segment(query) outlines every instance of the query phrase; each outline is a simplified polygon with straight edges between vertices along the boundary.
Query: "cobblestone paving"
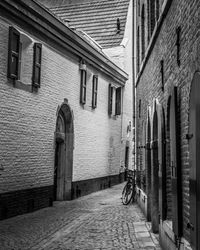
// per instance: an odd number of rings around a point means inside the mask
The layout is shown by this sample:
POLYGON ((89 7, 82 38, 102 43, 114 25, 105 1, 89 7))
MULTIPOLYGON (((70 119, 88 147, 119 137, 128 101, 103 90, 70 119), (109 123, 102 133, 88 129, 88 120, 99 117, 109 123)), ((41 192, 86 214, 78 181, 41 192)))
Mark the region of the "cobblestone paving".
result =
POLYGON ((122 205, 120 197, 124 184, 120 184, 108 189, 91 194, 72 201, 56 202, 53 207, 40 210, 36 212, 11 218, 0 222, 0 250, 80 250, 113 250, 138 249, 159 250, 160 248, 157 240, 157 236, 151 233, 149 224, 146 222, 144 217, 137 204, 131 204, 127 206, 122 205))

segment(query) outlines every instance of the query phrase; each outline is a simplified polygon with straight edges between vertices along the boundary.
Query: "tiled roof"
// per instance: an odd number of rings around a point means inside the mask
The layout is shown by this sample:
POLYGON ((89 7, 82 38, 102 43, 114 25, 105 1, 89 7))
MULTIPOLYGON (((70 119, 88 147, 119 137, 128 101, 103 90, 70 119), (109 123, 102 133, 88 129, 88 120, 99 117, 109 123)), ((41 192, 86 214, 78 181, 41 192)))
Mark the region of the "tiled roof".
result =
POLYGON ((55 6, 51 7, 50 10, 63 20, 69 20, 69 25, 74 28, 83 30, 85 32, 104 48, 108 48, 113 47, 120 45, 124 35, 125 25, 128 11, 128 7, 130 0, 67 0, 63 0, 62 4, 58 4, 58 0, 55 4, 55 6), (118 17, 120 24, 120 32, 117 32, 117 21, 118 17))

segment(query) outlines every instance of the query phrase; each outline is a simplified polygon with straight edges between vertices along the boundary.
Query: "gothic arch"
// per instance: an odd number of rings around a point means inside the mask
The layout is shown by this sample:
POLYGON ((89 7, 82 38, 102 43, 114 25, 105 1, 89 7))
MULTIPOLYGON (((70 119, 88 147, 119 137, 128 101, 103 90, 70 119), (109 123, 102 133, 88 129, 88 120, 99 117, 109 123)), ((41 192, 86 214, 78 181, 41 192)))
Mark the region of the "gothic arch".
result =
POLYGON ((63 104, 58 108, 57 115, 56 127, 55 136, 55 153, 54 176, 54 200, 70 200, 71 198, 72 173, 73 169, 73 154, 74 134, 73 117, 73 113, 66 99, 63 104))

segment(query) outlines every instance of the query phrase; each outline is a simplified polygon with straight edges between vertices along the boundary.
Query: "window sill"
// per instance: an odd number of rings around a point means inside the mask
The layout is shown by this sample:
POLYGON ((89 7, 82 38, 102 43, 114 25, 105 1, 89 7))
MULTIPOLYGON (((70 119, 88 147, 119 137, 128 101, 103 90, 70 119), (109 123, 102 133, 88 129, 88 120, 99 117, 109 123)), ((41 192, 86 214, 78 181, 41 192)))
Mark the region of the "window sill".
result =
POLYGON ((27 83, 23 82, 20 80, 19 80, 8 78, 7 84, 8 82, 8 84, 13 86, 18 89, 28 92, 32 93, 33 92, 37 92, 38 90, 38 88, 34 88, 32 84, 33 83, 27 83))
POLYGON ((120 117, 122 116, 120 115, 109 115, 110 118, 114 120, 116 120, 120 117))
POLYGON ((15 85, 15 88, 23 90, 29 92, 33 92, 32 89, 32 84, 27 84, 19 80, 15 80, 14 87, 15 85))

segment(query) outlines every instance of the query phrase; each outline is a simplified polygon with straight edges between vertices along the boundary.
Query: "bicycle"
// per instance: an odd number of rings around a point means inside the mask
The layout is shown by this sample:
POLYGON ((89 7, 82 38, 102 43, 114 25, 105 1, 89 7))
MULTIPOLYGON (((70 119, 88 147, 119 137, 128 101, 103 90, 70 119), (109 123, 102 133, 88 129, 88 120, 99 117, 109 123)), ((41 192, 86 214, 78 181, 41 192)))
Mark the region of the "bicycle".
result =
POLYGON ((128 180, 126 184, 123 189, 122 194, 122 202, 124 205, 128 205, 132 199, 133 203, 136 199, 136 191, 135 174, 135 169, 134 171, 132 170, 128 170, 128 174, 127 176, 128 180))

